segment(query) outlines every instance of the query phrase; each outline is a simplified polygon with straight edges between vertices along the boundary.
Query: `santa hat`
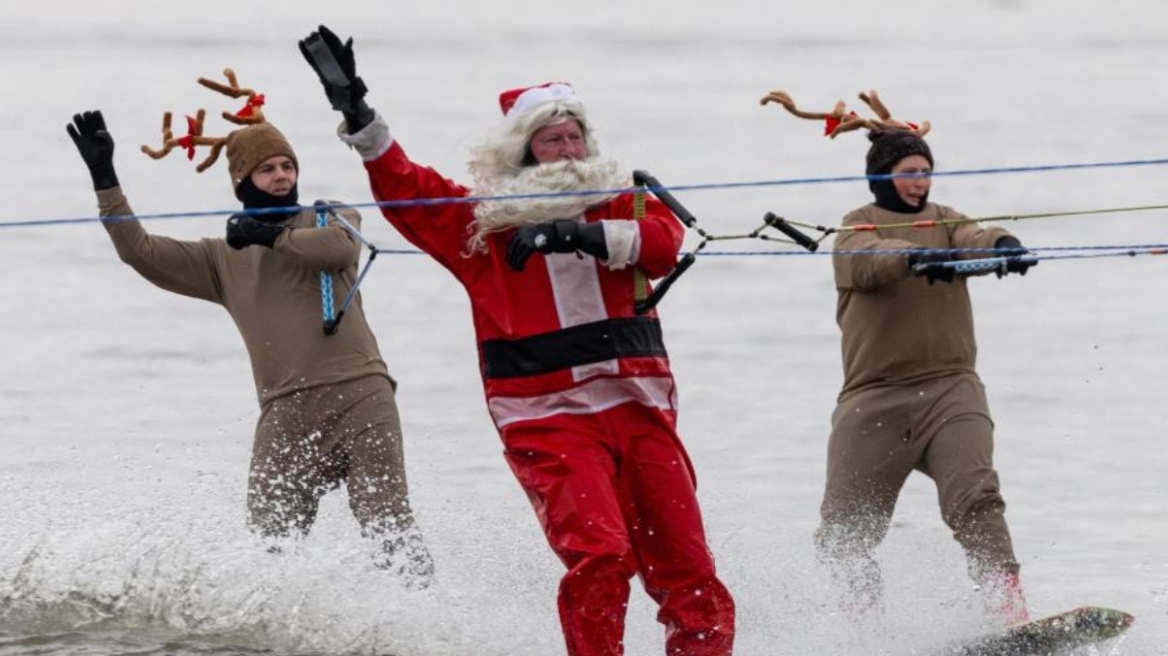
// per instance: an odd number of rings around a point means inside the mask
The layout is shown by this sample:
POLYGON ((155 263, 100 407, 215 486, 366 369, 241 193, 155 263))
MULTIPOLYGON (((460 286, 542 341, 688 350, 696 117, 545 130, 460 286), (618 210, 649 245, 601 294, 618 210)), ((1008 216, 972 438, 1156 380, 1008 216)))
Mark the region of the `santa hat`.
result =
POLYGON ((509 119, 518 119, 544 104, 556 102, 580 105, 580 100, 572 86, 563 82, 549 82, 536 86, 512 89, 502 92, 499 97, 499 102, 503 115, 509 119))
POLYGON ((470 168, 479 186, 512 176, 526 165, 531 137, 540 128, 569 120, 576 120, 583 130, 588 156, 595 157, 599 152, 585 108, 571 85, 563 82, 549 82, 540 85, 506 90, 499 95, 499 106, 505 118, 490 132, 485 142, 473 148, 470 168))

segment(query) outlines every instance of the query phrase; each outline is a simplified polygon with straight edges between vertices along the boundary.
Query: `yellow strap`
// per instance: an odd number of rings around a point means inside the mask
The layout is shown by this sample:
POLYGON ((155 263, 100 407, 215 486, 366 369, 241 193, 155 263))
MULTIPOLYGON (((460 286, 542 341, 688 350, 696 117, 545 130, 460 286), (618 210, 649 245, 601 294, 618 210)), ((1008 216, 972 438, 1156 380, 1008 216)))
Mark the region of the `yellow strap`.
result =
MULTIPOLYGON (((642 269, 637 265, 634 270, 634 285, 635 301, 640 304, 646 300, 648 293, 648 283, 645 275, 642 269)), ((634 194, 633 217, 634 221, 641 221, 645 215, 645 192, 643 188, 639 188, 634 194)))

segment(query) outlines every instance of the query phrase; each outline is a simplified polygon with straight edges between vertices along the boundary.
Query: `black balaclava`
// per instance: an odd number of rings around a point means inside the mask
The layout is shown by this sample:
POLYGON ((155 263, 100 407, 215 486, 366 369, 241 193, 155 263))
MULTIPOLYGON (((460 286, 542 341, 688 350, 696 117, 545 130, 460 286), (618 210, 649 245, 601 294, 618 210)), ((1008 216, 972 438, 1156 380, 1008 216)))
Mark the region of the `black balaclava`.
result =
MULTIPOLYGON (((919 136, 907 130, 899 129, 877 130, 868 133, 871 146, 866 157, 866 175, 888 175, 899 161, 911 155, 921 155, 928 160, 930 167, 934 167, 934 161, 928 144, 919 136)), ((927 205, 927 193, 918 206, 913 206, 905 202, 897 192, 891 179, 868 180, 869 187, 875 197, 875 204, 879 207, 893 212, 914 214, 922 211, 927 205)))
MULTIPOLYGON (((245 209, 283 208, 298 206, 298 183, 293 185, 288 193, 278 196, 262 191, 257 187, 249 176, 241 182, 237 189, 237 196, 243 203, 245 209)), ((286 212, 274 213, 263 213, 252 215, 257 220, 270 223, 276 223, 284 221, 296 214, 299 210, 286 212)))

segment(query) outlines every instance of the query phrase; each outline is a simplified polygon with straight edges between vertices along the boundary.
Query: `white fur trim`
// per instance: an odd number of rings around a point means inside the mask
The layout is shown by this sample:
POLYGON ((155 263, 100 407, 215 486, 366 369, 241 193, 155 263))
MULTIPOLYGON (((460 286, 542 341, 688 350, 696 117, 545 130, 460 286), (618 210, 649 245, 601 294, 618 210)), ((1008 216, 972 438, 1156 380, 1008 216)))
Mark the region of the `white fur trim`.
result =
POLYGON ((547 86, 530 88, 519 95, 507 115, 508 118, 516 118, 525 114, 542 104, 558 101, 567 102, 580 102, 573 87, 569 85, 560 83, 554 83, 547 86))
POLYGON ((360 131, 354 134, 348 134, 346 121, 342 121, 337 130, 338 137, 352 148, 356 149, 364 161, 373 161, 385 154, 393 144, 394 140, 388 129, 388 125, 379 113, 375 113, 375 117, 373 121, 360 131))
POLYGON ((635 264, 639 253, 641 238, 639 226, 636 221, 628 220, 601 220, 604 231, 608 254, 607 267, 613 270, 620 270, 631 264, 635 264))

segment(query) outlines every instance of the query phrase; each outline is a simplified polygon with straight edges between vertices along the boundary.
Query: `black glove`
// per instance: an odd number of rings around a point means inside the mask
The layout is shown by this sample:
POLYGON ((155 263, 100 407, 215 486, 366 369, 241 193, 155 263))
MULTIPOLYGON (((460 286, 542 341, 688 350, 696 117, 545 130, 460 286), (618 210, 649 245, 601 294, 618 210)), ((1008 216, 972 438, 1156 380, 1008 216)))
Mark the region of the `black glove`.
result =
POLYGON ((1025 259, 1021 257, 1030 252, 1021 243, 1019 239, 1011 235, 1007 235, 999 238, 995 241, 994 248, 998 251, 998 255, 1007 256, 1005 271, 999 269, 996 273, 999 279, 1007 273, 1017 273, 1024 276, 1030 267, 1038 265, 1035 259, 1025 259))
POLYGON ((918 247, 907 255, 908 266, 915 276, 925 276, 931 286, 938 280, 948 283, 953 282, 956 270, 943 264, 955 260, 952 252, 938 252, 918 247))
POLYGON ((238 213, 233 215, 228 219, 226 227, 226 241, 231 248, 239 250, 251 245, 257 245, 271 248, 281 233, 285 230, 283 226, 260 221, 244 213, 238 213))
POLYGON ((358 132, 374 120, 375 114, 363 99, 368 90, 362 79, 356 75, 352 37, 343 44, 337 35, 321 24, 318 30, 299 42, 299 50, 318 75, 333 109, 343 113, 350 135, 358 132))
POLYGON ((508 248, 507 263, 515 271, 523 271, 527 260, 537 251, 544 253, 564 253, 580 251, 601 259, 607 259, 608 253, 603 227, 600 223, 582 223, 568 219, 561 219, 548 223, 521 227, 512 238, 508 248))
POLYGON ((105 125, 101 111, 88 111, 81 114, 74 115, 72 124, 67 125, 67 132, 75 144, 90 172, 96 192, 119 186, 113 162, 114 142, 105 125))

